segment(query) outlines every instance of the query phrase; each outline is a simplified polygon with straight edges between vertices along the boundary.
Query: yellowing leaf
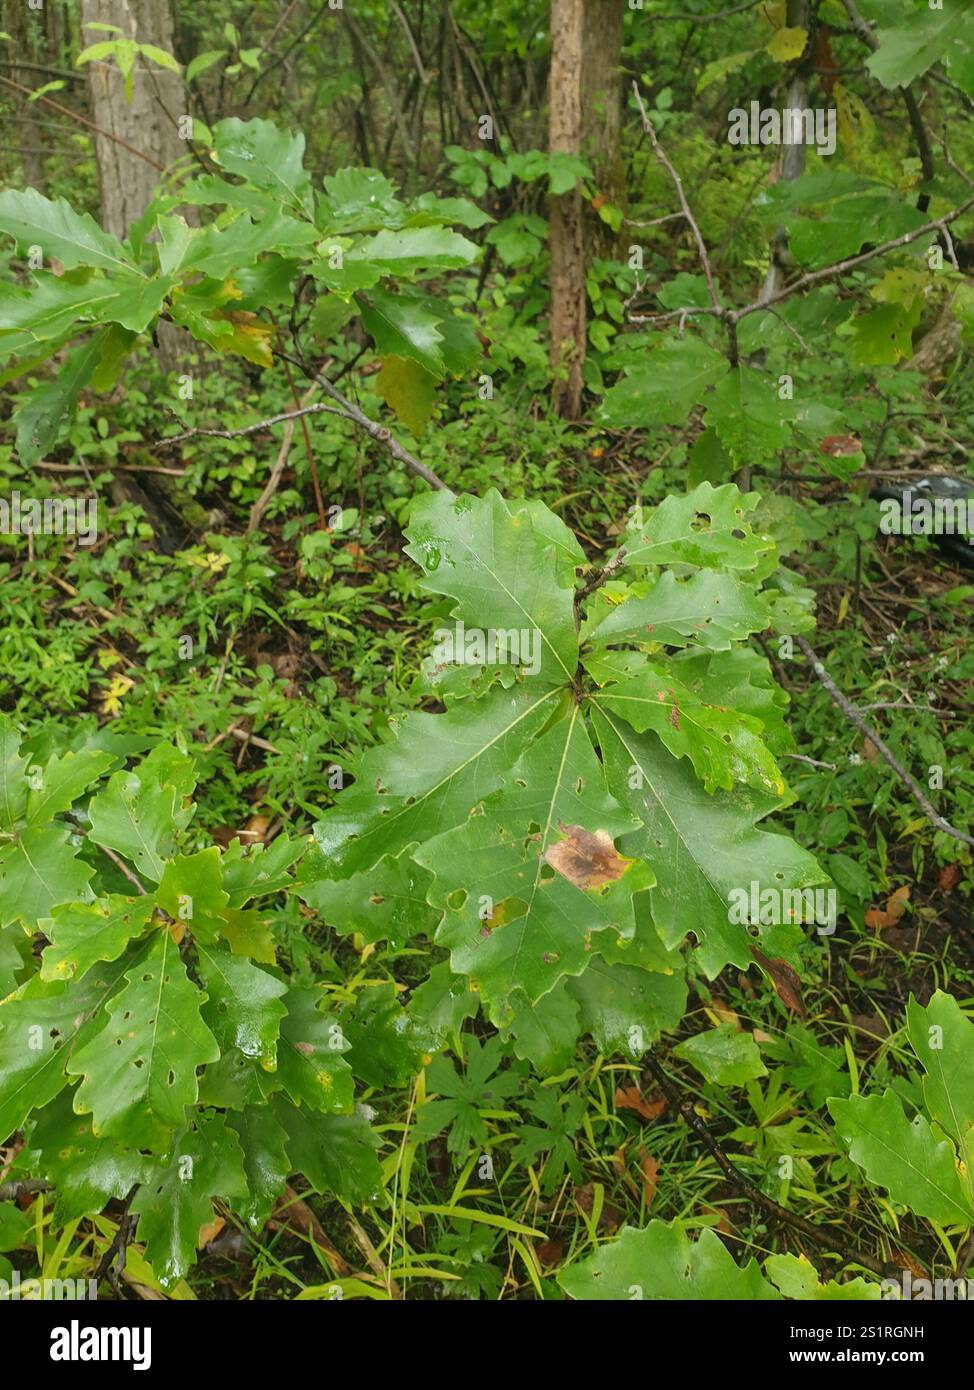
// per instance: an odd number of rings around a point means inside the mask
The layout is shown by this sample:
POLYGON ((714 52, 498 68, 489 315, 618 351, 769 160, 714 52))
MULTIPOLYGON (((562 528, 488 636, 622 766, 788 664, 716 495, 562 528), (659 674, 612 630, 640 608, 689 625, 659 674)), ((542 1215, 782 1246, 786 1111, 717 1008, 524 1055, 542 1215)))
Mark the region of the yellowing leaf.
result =
POLYGON ((382 358, 382 368, 376 380, 376 388, 379 394, 416 438, 421 435, 432 411, 436 380, 418 361, 391 355, 382 358))
POLYGON ((872 115, 859 97, 836 80, 833 90, 836 112, 838 134, 843 153, 849 158, 854 167, 858 168, 865 164, 875 142, 876 128, 872 115))
POLYGON ((124 675, 116 674, 110 682, 101 700, 101 710, 104 715, 114 716, 120 713, 122 697, 133 687, 134 681, 124 675))
POLYGON ((798 60, 804 52, 808 41, 808 33, 804 28, 796 27, 792 28, 783 27, 776 30, 766 46, 766 51, 778 62, 790 62, 798 60))

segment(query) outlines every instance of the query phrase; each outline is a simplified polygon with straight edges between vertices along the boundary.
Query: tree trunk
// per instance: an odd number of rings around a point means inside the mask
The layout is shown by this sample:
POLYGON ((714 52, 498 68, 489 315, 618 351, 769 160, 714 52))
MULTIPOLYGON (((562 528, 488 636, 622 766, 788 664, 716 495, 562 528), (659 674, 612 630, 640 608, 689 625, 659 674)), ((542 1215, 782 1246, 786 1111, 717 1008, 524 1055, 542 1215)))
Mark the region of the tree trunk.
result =
MULTIPOLYGON (((178 118, 187 113, 187 100, 181 76, 140 58, 136 63, 131 103, 126 99, 123 77, 113 59, 87 64, 92 119, 97 126, 150 157, 152 164, 107 136, 95 135, 95 150, 99 177, 102 226, 121 238, 144 211, 164 174, 156 165, 168 166, 187 153, 187 144, 178 135, 178 118)), ((105 32, 86 27, 93 22, 115 24, 125 36, 173 53, 173 18, 169 0, 79 0, 82 40, 85 46, 105 39, 105 32)), ((158 325, 159 362, 164 371, 174 371, 187 338, 170 324, 158 325)))
MULTIPOLYGON (((553 408, 562 417, 575 420, 581 413, 582 377, 586 340, 585 256, 582 199, 578 188, 550 199, 549 236, 551 267, 551 364, 554 375, 553 408)), ((551 58, 549 84, 549 145, 551 152, 580 153, 582 136, 581 78, 584 40, 584 0, 551 0, 551 58)))
MULTIPOLYGON (((787 274, 785 260, 787 249, 787 238, 784 228, 777 228, 771 243, 769 269, 759 299, 763 304, 775 296, 784 286, 787 274)), ((784 146, 781 161, 780 182, 794 182, 804 174, 806 162, 805 144, 796 143, 784 146)), ((808 95, 808 83, 804 57, 794 68, 788 85, 786 108, 801 109, 806 107, 808 95)), ((809 30, 811 22, 811 0, 787 0, 786 25, 809 30)))
MULTIPOLYGON (((40 191, 45 192, 45 154, 46 142, 43 128, 37 121, 37 103, 30 102, 26 96, 18 94, 16 98, 17 128, 24 182, 40 191)), ((3 6, 4 27, 8 29, 12 42, 9 52, 27 61, 44 61, 44 13, 27 9, 24 0, 11 0, 3 6)), ((9 75, 22 86, 34 89, 48 79, 36 70, 15 68, 9 75)))
MULTIPOLYGON (((623 5, 620 0, 584 0, 584 20, 582 82, 582 153, 593 169, 597 196, 626 211, 625 173, 621 153, 623 5)), ((593 211, 587 215, 587 239, 592 253, 609 257, 618 255, 622 238, 593 211)))
MULTIPOLYGON (((131 104, 126 100, 123 79, 113 59, 87 64, 93 123, 167 167, 188 150, 177 132, 177 118, 187 110, 181 76, 141 59, 137 62, 131 104)), ((105 229, 122 238, 145 208, 162 176, 159 169, 103 135, 94 137, 101 196, 102 223, 105 229)), ((79 0, 83 42, 87 45, 112 37, 86 27, 93 22, 115 24, 125 36, 173 52, 173 20, 168 0, 79 0)))

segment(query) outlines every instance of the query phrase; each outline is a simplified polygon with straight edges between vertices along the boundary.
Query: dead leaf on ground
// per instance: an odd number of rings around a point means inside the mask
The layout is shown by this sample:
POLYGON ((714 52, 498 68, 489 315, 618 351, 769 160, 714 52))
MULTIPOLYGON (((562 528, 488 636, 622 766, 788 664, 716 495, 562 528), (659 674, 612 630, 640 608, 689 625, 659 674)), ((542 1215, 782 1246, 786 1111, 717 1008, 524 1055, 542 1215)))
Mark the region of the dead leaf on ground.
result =
POLYGON ((939 887, 946 892, 950 892, 960 881, 963 876, 963 866, 957 862, 941 868, 938 875, 939 887))
POLYGON ((628 1087, 618 1087, 615 1093, 614 1102, 617 1110, 624 1109, 635 1111, 647 1120, 653 1121, 666 1109, 666 1099, 661 1095, 648 1100, 644 1098, 638 1086, 633 1085, 628 1087))
POLYGON ((226 1223, 223 1217, 215 1215, 213 1220, 200 1227, 198 1242, 198 1249, 202 1250, 221 1233, 226 1223))
POLYGON ((910 895, 910 886, 906 884, 897 889, 888 897, 885 910, 881 909, 871 909, 866 912, 864 920, 867 926, 878 930, 882 930, 895 925, 904 914, 910 895))
POLYGON ((640 1157, 640 1170, 643 1181, 643 1191, 646 1211, 649 1211, 656 1188, 659 1176, 659 1164, 653 1156, 641 1150, 640 1157))
POLYGON ((771 980, 777 995, 787 1008, 803 1019, 807 1016, 803 1000, 800 979, 794 968, 784 959, 770 959, 753 944, 750 948, 751 954, 771 980))
POLYGON ((889 1037, 889 1027, 883 1018, 874 1014, 851 1014, 850 1019, 850 1024, 858 1035, 882 1041, 889 1037))
POLYGON ((544 856, 546 862, 576 887, 585 890, 619 880, 632 861, 620 857, 616 852, 612 839, 604 829, 597 830, 594 834, 577 825, 569 826, 559 823, 559 829, 568 837, 549 846, 544 856))
MULTIPOLYGON (((599 1229, 613 1234, 622 1225, 624 1218, 624 1213, 610 1201, 604 1200, 600 1214, 598 1225, 599 1229)), ((579 1206, 587 1215, 591 1215, 594 1209, 594 1183, 589 1183, 574 1188, 574 1197, 579 1206)))
POLYGON ((722 1208, 716 1208, 705 1206, 702 1209, 703 1214, 710 1216, 717 1216, 718 1220, 715 1229, 722 1234, 728 1236, 732 1236, 735 1232, 735 1228, 726 1211, 722 1208))
POLYGON ((736 1011, 718 996, 714 995, 710 999, 708 1007, 716 1016, 720 1023, 730 1022, 739 1028, 739 1019, 736 1011))
POLYGON ((548 1267, 557 1266, 560 1262, 564 1252, 564 1243, 557 1239, 551 1238, 541 1242, 535 1246, 535 1252, 541 1265, 548 1267))

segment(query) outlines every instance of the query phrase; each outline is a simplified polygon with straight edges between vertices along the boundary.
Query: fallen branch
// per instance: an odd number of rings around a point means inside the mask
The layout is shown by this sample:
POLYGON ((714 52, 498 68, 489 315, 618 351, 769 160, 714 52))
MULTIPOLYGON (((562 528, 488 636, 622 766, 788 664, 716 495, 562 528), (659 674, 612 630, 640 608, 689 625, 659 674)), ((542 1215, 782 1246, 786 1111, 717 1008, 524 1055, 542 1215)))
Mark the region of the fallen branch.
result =
POLYGON ((692 1104, 682 1096, 671 1079, 651 1053, 646 1053, 646 1065, 673 1109, 682 1117, 704 1145, 728 1179, 755 1203, 784 1223, 799 1231, 821 1248, 841 1255, 846 1262, 858 1264, 881 1277, 900 1277, 901 1271, 897 1266, 879 1261, 872 1256, 848 1249, 834 1231, 824 1229, 782 1206, 764 1193, 737 1168, 693 1108, 692 1104))
POLYGON ((850 723, 869 739, 909 792, 926 817, 937 830, 974 847, 974 837, 954 827, 936 811, 913 776, 907 771, 888 747, 876 730, 852 704, 836 684, 806 639, 797 635, 795 640, 812 665, 813 672, 850 723))

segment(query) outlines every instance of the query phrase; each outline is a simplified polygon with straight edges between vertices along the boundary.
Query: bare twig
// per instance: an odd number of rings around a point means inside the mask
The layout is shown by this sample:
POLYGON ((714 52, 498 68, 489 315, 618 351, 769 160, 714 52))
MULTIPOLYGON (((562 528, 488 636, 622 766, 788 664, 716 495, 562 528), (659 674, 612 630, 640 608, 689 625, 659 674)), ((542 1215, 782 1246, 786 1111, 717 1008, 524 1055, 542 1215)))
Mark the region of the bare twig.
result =
POLYGON ((680 176, 661 147, 639 91, 638 85, 634 80, 632 87, 645 130, 650 140, 657 160, 667 172, 675 186, 683 214, 690 227, 697 245, 698 253, 706 278, 710 297, 715 310, 720 317, 725 313, 717 296, 711 263, 701 231, 687 201, 680 176))
POLYGON ((814 759, 808 756, 795 753, 783 753, 781 757, 800 762, 811 767, 821 768, 836 772, 838 767, 834 764, 814 759))
MULTIPOLYGON (((46 96, 40 96, 36 99, 53 109, 109 140, 121 146, 159 171, 165 173, 165 166, 147 154, 120 137, 99 127, 80 114, 46 96)), ((0 84, 10 87, 29 97, 33 95, 30 89, 11 79, 0 76, 0 84)))
POLYGON ((674 1110, 682 1117, 704 1145, 728 1179, 756 1204, 784 1223, 799 1231, 823 1249, 839 1254, 848 1262, 857 1264, 882 1277, 893 1275, 898 1277, 901 1271, 894 1266, 883 1263, 870 1255, 854 1251, 846 1246, 837 1231, 820 1227, 782 1206, 764 1193, 743 1174, 730 1159, 694 1109, 691 1103, 681 1095, 671 1078, 651 1053, 646 1054, 646 1065, 674 1110))
POLYGON ((398 461, 433 487, 441 490, 446 489, 446 484, 430 469, 417 459, 396 440, 389 430, 366 415, 325 377, 302 361, 276 349, 274 355, 295 365, 308 378, 315 381, 341 408, 340 412, 366 432, 369 436, 382 445, 398 461))
POLYGON ((197 436, 208 436, 228 439, 247 436, 267 430, 273 426, 282 423, 292 422, 303 416, 321 413, 328 413, 344 416, 345 412, 323 403, 314 403, 293 411, 283 412, 238 429, 215 429, 195 428, 178 435, 164 437, 156 441, 156 448, 166 448, 186 441, 197 436))
POLYGON ((937 830, 974 847, 974 837, 954 827, 936 811, 913 776, 906 770, 885 743, 877 731, 852 704, 839 688, 805 638, 796 635, 796 640, 802 651, 812 664, 813 673, 851 724, 869 739, 909 792, 926 817, 937 830))

